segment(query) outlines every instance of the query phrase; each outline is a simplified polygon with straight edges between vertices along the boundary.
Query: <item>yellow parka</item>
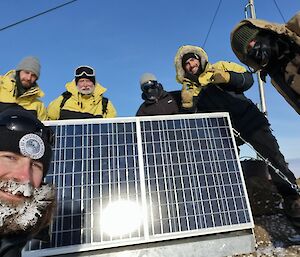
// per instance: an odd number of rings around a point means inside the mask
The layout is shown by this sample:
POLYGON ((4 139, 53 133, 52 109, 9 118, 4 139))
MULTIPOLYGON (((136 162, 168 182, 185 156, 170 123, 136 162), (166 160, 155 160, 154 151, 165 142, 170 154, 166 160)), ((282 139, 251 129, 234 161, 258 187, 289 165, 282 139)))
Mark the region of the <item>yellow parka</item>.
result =
POLYGON ((17 97, 16 90, 16 78, 15 80, 16 70, 11 70, 4 75, 0 77, 0 109, 4 109, 12 105, 16 104, 22 107, 27 110, 31 111, 36 114, 37 118, 42 121, 47 119, 47 113, 46 108, 42 101, 39 99, 45 95, 38 85, 32 87, 23 94, 17 97))
MULTIPOLYGON (((193 106, 191 106, 189 112, 228 112, 229 114, 234 128, 241 133, 242 137, 249 141, 253 133, 258 129, 270 126, 265 116, 250 99, 246 98, 243 92, 249 89, 253 83, 253 78, 251 73, 246 70, 243 66, 232 62, 220 61, 213 64, 209 63, 207 55, 203 49, 197 46, 185 45, 178 49, 178 51, 175 57, 176 77, 177 81, 184 85, 187 74, 186 73, 182 66, 182 59, 185 54, 190 53, 196 53, 200 58, 200 65, 202 65, 203 72, 197 76, 193 77, 191 83, 192 83, 193 101, 193 106), (225 82, 216 83, 212 80, 208 79, 208 83, 202 83, 201 79, 209 72, 208 66, 212 67, 216 69, 230 73, 229 81, 225 82)), ((211 74, 208 74, 208 78, 210 78, 211 74)), ((184 100, 182 96, 182 102, 184 100)))
POLYGON ((107 109, 104 114, 102 108, 103 93, 107 90, 98 83, 96 83, 94 92, 92 94, 86 95, 81 94, 78 90, 74 80, 65 85, 67 91, 71 93, 70 98, 66 100, 63 106, 61 108, 61 104, 64 98, 63 94, 57 98, 50 103, 48 107, 48 119, 53 120, 66 119, 60 116, 62 112, 68 112, 68 118, 72 119, 85 118, 99 117, 108 118, 114 118, 117 114, 115 109, 110 100, 107 104, 107 109))

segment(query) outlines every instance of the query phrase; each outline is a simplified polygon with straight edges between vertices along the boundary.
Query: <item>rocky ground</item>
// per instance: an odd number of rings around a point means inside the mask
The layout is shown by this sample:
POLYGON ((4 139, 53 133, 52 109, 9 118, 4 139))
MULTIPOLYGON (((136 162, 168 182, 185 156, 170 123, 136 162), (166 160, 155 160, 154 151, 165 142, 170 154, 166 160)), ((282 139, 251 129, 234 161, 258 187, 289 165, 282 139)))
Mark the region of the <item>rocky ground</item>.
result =
MULTIPOLYGON (((255 225, 254 232, 256 240, 256 249, 254 253, 231 256, 234 257, 282 257, 300 257, 300 228, 297 229, 287 218, 284 213, 282 206, 282 199, 270 181, 260 177, 252 177, 246 179, 247 190, 248 192, 255 225)), ((300 185, 300 179, 296 182, 300 185)))

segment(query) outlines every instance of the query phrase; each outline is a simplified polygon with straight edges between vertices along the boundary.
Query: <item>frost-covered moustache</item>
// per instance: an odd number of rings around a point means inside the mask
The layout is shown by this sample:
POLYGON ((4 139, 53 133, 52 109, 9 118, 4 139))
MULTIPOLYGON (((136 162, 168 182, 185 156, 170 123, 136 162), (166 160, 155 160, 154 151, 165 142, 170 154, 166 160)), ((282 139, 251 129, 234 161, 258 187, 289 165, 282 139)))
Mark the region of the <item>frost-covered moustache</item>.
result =
POLYGON ((12 181, 0 181, 0 191, 8 192, 14 195, 22 195, 25 197, 23 202, 19 204, 13 203, 9 203, 0 199, 0 235, 14 234, 20 232, 27 232, 38 231, 40 225, 45 223, 45 218, 47 221, 50 212, 51 213, 53 212, 51 210, 54 203, 54 199, 55 195, 54 191, 54 187, 50 185, 43 185, 39 188, 34 188, 28 183, 20 183, 12 181))
POLYGON ((34 194, 33 193, 34 190, 32 185, 28 183, 24 184, 19 183, 14 181, 0 181, 0 190, 6 192, 8 192, 14 195, 22 195, 25 197, 30 197, 34 194))

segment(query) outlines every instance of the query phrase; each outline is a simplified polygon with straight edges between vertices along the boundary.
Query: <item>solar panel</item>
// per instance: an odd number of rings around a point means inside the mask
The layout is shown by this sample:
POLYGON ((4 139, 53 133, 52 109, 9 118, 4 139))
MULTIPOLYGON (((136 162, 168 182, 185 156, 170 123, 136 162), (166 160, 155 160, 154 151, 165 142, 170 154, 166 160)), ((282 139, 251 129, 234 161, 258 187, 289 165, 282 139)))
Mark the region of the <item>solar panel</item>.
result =
POLYGON ((32 240, 27 246, 23 256, 45 256, 139 244, 249 229, 254 227, 233 135, 228 113, 215 113, 213 114, 198 114, 107 119, 52 121, 45 122, 52 127, 56 135, 53 160, 45 181, 56 184, 58 201, 57 210, 51 226, 50 242, 46 243, 32 240))

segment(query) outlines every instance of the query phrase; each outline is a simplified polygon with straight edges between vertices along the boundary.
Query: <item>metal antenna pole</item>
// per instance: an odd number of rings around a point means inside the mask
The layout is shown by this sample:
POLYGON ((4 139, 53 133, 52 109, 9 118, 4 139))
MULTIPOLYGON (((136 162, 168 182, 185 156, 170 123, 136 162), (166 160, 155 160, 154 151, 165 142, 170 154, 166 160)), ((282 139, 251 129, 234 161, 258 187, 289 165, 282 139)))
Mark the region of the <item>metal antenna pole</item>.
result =
MULTIPOLYGON (((260 71, 256 71, 259 88, 260 100, 260 109, 267 117, 267 110, 266 105, 265 92, 264 83, 261 78, 260 73, 260 71)), ((248 13, 247 11, 249 8, 250 12, 250 18, 256 19, 256 16, 254 4, 254 0, 249 0, 248 3, 245 8, 245 17, 248 18, 248 13)))

